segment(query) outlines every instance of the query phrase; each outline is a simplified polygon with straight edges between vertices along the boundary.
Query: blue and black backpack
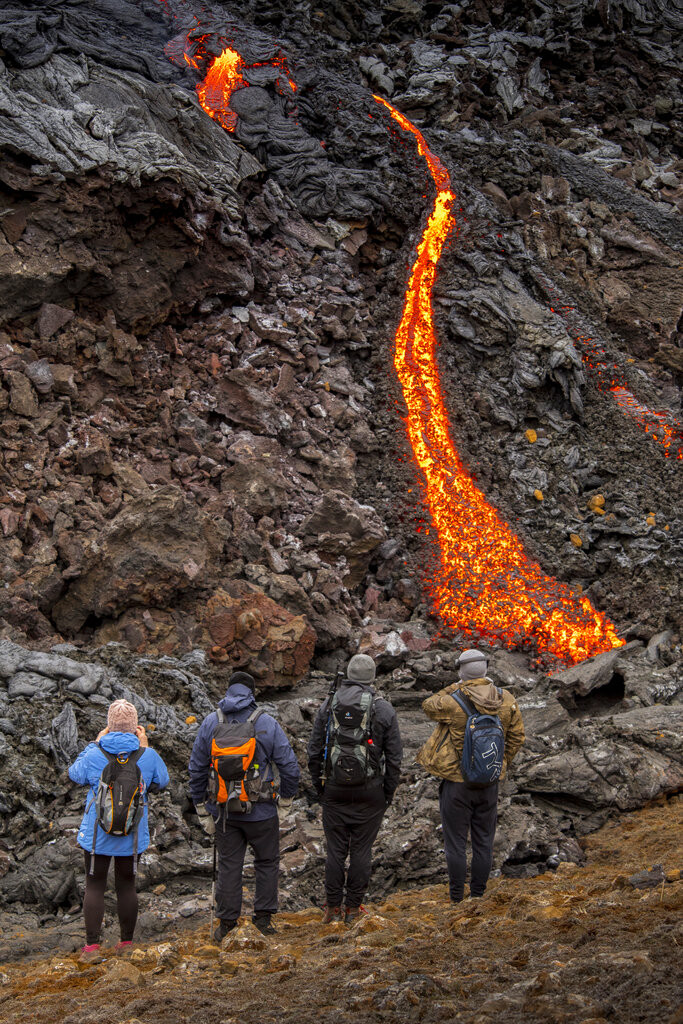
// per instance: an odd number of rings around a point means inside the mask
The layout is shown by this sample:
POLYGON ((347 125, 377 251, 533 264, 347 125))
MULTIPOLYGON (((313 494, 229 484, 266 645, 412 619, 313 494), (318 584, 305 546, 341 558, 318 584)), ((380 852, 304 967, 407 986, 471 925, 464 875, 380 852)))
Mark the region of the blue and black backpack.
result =
POLYGON ((471 788, 483 788, 498 781, 503 768, 505 744, 504 734, 500 719, 497 715, 478 712, 471 702, 461 693, 456 690, 451 694, 467 716, 461 762, 461 769, 466 785, 471 788))

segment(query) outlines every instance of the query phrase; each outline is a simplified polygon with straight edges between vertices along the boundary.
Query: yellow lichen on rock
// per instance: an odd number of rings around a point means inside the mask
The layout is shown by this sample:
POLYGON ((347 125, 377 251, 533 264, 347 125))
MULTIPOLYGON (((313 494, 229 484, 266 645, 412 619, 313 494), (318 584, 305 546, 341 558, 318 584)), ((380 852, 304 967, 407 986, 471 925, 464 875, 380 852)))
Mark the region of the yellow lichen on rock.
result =
POLYGON ((577 547, 582 547, 583 543, 582 539, 579 535, 575 533, 570 533, 570 540, 573 545, 577 547))
POLYGON ((537 439, 537 432, 532 428, 530 428, 525 431, 525 436, 529 443, 535 443, 537 439))
POLYGON ((533 493, 536 500, 541 501, 543 501, 544 497, 543 492, 539 489, 535 489, 533 493))

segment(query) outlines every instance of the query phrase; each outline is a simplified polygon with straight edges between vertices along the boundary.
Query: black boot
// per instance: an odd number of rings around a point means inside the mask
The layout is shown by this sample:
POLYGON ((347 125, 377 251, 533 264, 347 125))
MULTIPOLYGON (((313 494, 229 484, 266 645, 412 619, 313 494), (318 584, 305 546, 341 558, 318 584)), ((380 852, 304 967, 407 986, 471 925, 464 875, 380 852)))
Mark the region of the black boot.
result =
POLYGON ((232 920, 221 920, 218 927, 215 929, 213 937, 216 942, 220 943, 225 936, 236 927, 238 921, 232 920))
POLYGON ((276 934, 276 930, 271 921, 271 914, 254 914, 251 919, 255 927, 264 935, 269 935, 276 934))

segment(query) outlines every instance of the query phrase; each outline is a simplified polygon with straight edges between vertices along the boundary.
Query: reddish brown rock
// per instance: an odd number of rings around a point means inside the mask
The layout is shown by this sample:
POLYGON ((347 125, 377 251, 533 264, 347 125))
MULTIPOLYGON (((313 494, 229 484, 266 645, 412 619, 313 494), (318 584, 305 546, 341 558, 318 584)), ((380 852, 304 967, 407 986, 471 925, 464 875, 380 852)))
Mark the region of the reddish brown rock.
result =
POLYGON ((41 308, 38 316, 37 325, 38 332, 42 341, 47 341, 59 330, 67 324, 74 316, 74 312, 52 303, 44 303, 41 308))
POLYGON ((244 583, 230 583, 230 591, 220 589, 208 600, 204 622, 205 628, 213 644, 211 652, 212 660, 223 661, 223 651, 233 667, 245 669, 253 674, 261 687, 287 687, 300 680, 308 669, 316 642, 316 634, 304 615, 293 615, 259 590, 244 583))

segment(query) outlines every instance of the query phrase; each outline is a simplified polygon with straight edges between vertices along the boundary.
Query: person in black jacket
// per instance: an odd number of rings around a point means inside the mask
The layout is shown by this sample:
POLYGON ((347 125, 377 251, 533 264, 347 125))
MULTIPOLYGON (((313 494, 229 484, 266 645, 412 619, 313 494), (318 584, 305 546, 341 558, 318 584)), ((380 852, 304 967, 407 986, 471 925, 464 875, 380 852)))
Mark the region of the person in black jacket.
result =
POLYGON ((344 903, 343 918, 348 925, 364 913, 362 903, 371 875, 372 846, 379 830, 384 813, 391 803, 400 778, 402 746, 396 713, 388 701, 377 696, 372 685, 377 671, 373 659, 366 655, 355 655, 348 664, 346 678, 335 693, 324 702, 316 717, 308 747, 308 767, 323 808, 323 824, 327 845, 325 878, 326 898, 324 922, 341 921, 344 903), (348 873, 344 868, 349 856, 348 873))

